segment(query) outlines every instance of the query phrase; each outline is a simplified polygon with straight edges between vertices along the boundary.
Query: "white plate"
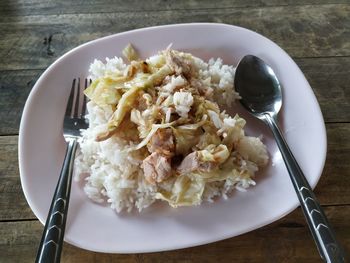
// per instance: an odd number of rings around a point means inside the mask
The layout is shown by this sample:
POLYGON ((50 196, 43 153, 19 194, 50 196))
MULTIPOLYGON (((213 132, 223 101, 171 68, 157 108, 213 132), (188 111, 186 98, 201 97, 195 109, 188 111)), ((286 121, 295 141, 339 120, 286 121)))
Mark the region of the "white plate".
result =
MULTIPOLYGON (((121 56, 121 51, 130 41, 145 58, 173 43, 173 48, 188 51, 204 59, 212 57, 222 57, 226 63, 235 65, 241 57, 247 54, 257 55, 269 63, 276 72, 283 85, 283 107, 279 117, 286 139, 312 187, 316 185, 324 165, 326 153, 326 134, 322 114, 313 92, 301 71, 289 56, 279 47, 268 39, 256 33, 243 28, 220 24, 181 24, 141 29, 109 36, 81 45, 61 57, 47 69, 34 86, 25 106, 20 128, 19 145, 19 161, 22 186, 29 205, 40 221, 44 224, 65 153, 65 145, 62 133, 62 121, 71 84, 73 78, 86 76, 89 65, 95 58, 102 59, 106 57, 121 56)), ((248 121, 247 127, 249 133, 257 136, 263 134, 268 147, 271 160, 267 168, 258 174, 256 186, 244 193, 236 192, 227 200, 219 200, 212 204, 207 203, 197 207, 172 209, 163 204, 157 204, 141 213, 117 214, 109 208, 91 202, 84 194, 79 184, 73 182, 65 238, 69 243, 85 249, 103 252, 128 253, 160 251, 182 248, 213 242, 251 231, 279 219, 297 207, 298 202, 283 162, 269 131, 263 124, 249 116, 243 110, 242 114, 248 121)))

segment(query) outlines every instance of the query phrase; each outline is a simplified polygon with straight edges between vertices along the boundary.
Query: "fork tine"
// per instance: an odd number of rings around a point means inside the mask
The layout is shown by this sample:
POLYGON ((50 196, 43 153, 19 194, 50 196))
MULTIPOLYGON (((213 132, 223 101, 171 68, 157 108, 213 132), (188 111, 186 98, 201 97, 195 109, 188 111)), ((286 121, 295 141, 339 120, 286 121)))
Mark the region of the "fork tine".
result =
MULTIPOLYGON (((86 114, 86 106, 87 98, 83 92, 82 94, 83 98, 82 111, 81 110, 80 118, 84 117, 86 114)), ((84 91, 91 83, 91 81, 90 79, 89 83, 87 79, 85 79, 84 91)))
POLYGON ((74 119, 75 118, 79 116, 79 109, 80 109, 79 105, 80 99, 79 99, 81 94, 80 89, 80 78, 78 78, 78 82, 75 89, 74 104, 74 109, 72 110, 73 114, 74 119))
POLYGON ((73 113, 74 107, 74 100, 76 83, 76 79, 73 79, 70 95, 68 100, 67 103, 66 109, 65 116, 70 117, 72 118, 73 116, 72 111, 73 113))

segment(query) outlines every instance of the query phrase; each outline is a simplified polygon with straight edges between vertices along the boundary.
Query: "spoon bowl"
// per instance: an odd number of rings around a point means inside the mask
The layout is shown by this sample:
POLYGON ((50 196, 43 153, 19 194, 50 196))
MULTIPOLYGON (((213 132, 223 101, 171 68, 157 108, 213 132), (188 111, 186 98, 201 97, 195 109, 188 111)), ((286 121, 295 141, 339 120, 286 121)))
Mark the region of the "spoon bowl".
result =
POLYGON ((237 92, 242 96, 241 104, 251 113, 260 118, 265 112, 273 116, 277 115, 282 105, 282 88, 280 83, 271 67, 266 64, 263 60, 255 56, 247 55, 239 62, 239 65, 236 70, 235 85, 237 92))

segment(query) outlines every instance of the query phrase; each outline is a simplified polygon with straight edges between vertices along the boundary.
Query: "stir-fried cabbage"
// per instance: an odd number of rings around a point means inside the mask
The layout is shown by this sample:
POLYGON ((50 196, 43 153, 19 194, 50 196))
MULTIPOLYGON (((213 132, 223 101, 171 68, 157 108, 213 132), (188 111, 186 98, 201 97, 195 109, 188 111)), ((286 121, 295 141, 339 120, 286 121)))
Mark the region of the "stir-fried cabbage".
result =
POLYGON ((179 155, 186 156, 191 150, 191 148, 197 144, 199 140, 199 136, 201 132, 198 128, 190 129, 177 128, 173 128, 173 132, 175 137, 176 145, 176 154, 179 155))
MULTIPOLYGON (((143 74, 131 81, 123 83, 124 88, 128 88, 126 92, 122 95, 118 102, 116 111, 113 114, 108 123, 108 130, 98 135, 97 140, 99 141, 104 140, 112 136, 122 121, 126 114, 130 112, 138 96, 139 90, 151 88, 155 85, 159 84, 167 75, 171 73, 171 69, 166 65, 161 68, 155 73, 148 76, 143 74)), ((88 91, 88 95, 92 93, 91 98, 94 99, 96 91, 96 87, 94 87, 95 92, 88 91)))
POLYGON ((207 146, 212 144, 217 145, 221 144, 221 140, 220 136, 216 133, 216 131, 213 127, 213 125, 205 125, 201 128, 203 128, 204 132, 199 138, 199 140, 197 146, 200 149, 205 149, 207 146))
POLYGON ((203 150, 199 151, 198 152, 198 157, 199 161, 204 162, 213 162, 219 164, 223 163, 226 161, 230 154, 228 149, 225 145, 221 144, 217 146, 213 144, 212 144, 208 146, 203 150))
POLYGON ((178 177, 172 187, 171 191, 159 191, 154 198, 163 200, 168 202, 170 206, 174 207, 199 205, 202 199, 202 195, 205 187, 205 181, 200 178, 191 178, 191 176, 185 175, 178 177))
POLYGON ((115 82, 114 82, 109 79, 95 79, 91 84, 85 91, 85 95, 92 101, 98 105, 100 106, 107 105, 116 105, 119 101, 121 97, 120 91, 116 88, 113 86, 115 86, 115 82))
POLYGON ((123 54, 130 62, 136 60, 138 60, 138 55, 137 53, 131 44, 128 44, 123 50, 123 54))
POLYGON ((221 167, 211 170, 213 171, 202 173, 204 172, 193 172, 186 175, 182 175, 177 178, 173 184, 171 189, 163 190, 165 189, 160 190, 156 195, 156 199, 160 199, 168 202, 170 206, 174 207, 199 205, 201 203, 206 184, 212 182, 223 182, 227 180, 231 180, 233 182, 237 182, 243 180, 247 180, 247 184, 248 183, 252 184, 251 178, 252 174, 247 170, 241 171, 239 166, 231 159, 227 162, 221 167))
POLYGON ((195 114, 197 120, 199 118, 205 114, 209 114, 208 113, 209 110, 213 111, 218 114, 220 114, 220 112, 219 108, 217 104, 211 101, 207 100, 202 97, 200 97, 196 96, 195 99, 196 110, 195 114))
POLYGON ((98 135, 97 140, 103 140, 110 137, 117 129, 120 124, 123 120, 124 116, 132 109, 133 104, 137 97, 138 92, 140 91, 141 87, 137 86, 135 86, 127 91, 127 92, 123 94, 117 106, 116 110, 113 114, 108 123, 108 130, 105 132, 98 135))
POLYGON ((149 141, 151 140, 152 136, 156 133, 158 129, 171 127, 174 124, 172 123, 168 123, 164 124, 154 124, 153 123, 152 128, 149 132, 146 138, 145 138, 138 144, 136 146, 130 147, 126 149, 128 152, 133 151, 140 149, 145 146, 146 146, 149 141))

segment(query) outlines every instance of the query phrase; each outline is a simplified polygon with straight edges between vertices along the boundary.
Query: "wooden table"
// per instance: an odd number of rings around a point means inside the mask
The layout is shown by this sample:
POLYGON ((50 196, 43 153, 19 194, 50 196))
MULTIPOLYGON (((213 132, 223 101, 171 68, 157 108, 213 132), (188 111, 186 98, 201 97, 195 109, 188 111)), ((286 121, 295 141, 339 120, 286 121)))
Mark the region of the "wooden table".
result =
MULTIPOLYGON (((30 91, 41 73, 60 56, 74 47, 87 41, 111 34, 142 27, 183 22, 219 22, 241 26, 254 30, 273 40, 290 54, 305 74, 315 93, 322 110, 326 124, 328 140, 328 152, 325 168, 316 190, 316 194, 347 253, 350 249, 350 76, 350 0, 332 0, 306 1, 274 0, 227 0, 215 1, 211 0, 173 1, 168 0, 140 1, 103 1, 61 1, 19 0, 17 1, 1 1, 0 6, 0 160, 0 262, 33 262, 36 254, 43 227, 33 214, 24 197, 21 187, 18 168, 17 153, 18 130, 23 106, 30 91)), ((96 253, 83 250, 68 244, 64 245, 62 262, 321 262, 319 256, 300 209, 299 208, 282 219, 267 226, 243 235, 208 245, 169 252, 126 255, 96 253)))

